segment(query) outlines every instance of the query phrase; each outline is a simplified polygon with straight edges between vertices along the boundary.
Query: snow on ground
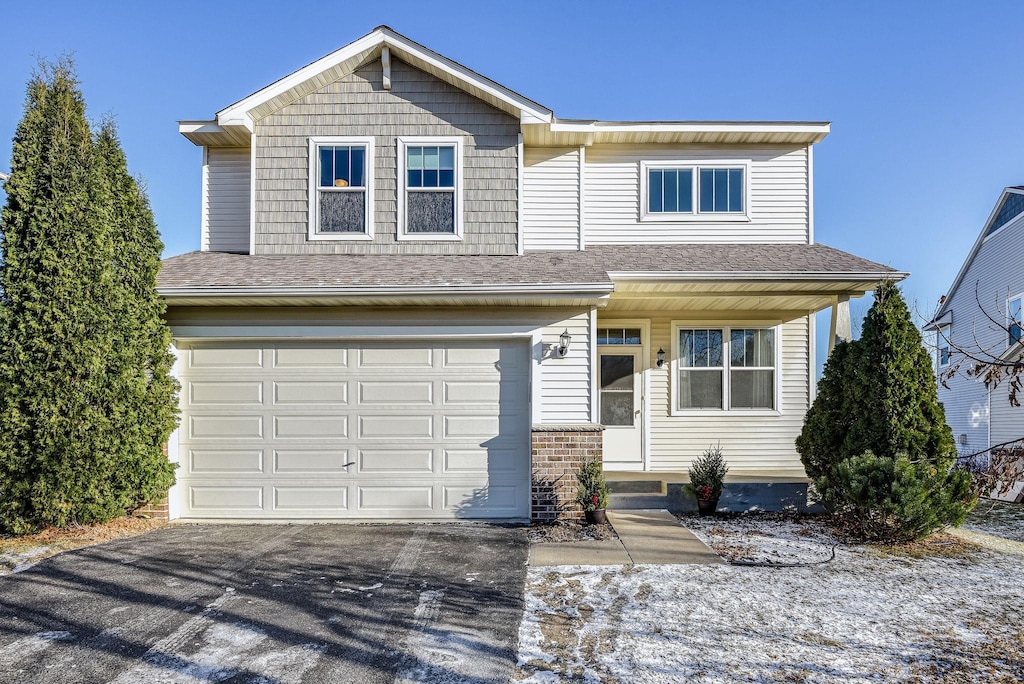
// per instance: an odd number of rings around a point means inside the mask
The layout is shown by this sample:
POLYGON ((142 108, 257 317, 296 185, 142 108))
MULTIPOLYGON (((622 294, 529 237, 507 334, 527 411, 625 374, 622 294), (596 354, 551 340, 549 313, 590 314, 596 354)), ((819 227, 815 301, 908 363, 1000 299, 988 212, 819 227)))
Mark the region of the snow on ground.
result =
MULTIPOLYGON (((528 576, 525 614, 520 630, 518 679, 527 681, 660 682, 806 681, 811 682, 926 681, 1024 681, 1024 584, 1019 581, 1022 557, 967 546, 950 538, 950 553, 936 556, 893 555, 871 547, 838 545, 832 561, 796 568, 668 565, 532 568, 528 576)), ((830 558, 836 542, 822 524, 808 519, 783 519, 776 516, 747 516, 728 520, 686 518, 687 527, 726 557, 781 563, 812 563, 830 558)))
POLYGON ((982 499, 975 508, 968 516, 962 528, 992 535, 1019 542, 1024 542, 1024 504, 1017 504, 994 500, 982 499))

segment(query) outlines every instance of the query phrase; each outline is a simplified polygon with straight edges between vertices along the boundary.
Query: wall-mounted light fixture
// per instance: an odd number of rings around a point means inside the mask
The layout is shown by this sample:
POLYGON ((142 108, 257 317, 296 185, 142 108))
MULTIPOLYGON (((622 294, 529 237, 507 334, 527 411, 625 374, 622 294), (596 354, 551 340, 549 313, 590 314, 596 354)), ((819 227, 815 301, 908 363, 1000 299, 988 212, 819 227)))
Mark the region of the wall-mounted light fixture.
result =
POLYGON ((666 360, 666 353, 663 348, 659 348, 657 355, 657 359, 656 364, 659 369, 665 366, 666 360))
POLYGON ((966 446, 968 443, 968 437, 966 433, 961 433, 958 438, 958 441, 961 446, 966 446))
POLYGON ((571 336, 566 328, 564 332, 559 337, 559 346, 556 351, 559 358, 564 358, 567 354, 571 340, 571 336))

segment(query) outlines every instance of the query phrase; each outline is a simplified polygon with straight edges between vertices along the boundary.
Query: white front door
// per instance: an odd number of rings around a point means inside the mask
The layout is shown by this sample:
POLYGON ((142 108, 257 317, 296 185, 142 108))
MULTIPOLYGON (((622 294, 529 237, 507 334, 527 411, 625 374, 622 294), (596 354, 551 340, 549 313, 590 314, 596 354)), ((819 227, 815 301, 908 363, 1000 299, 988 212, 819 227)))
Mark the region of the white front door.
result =
POLYGON ((643 354, 641 346, 602 346, 598 348, 599 362, 598 372, 600 421, 605 428, 603 439, 603 464, 606 469, 643 470, 642 433, 643 418, 642 365, 643 354))

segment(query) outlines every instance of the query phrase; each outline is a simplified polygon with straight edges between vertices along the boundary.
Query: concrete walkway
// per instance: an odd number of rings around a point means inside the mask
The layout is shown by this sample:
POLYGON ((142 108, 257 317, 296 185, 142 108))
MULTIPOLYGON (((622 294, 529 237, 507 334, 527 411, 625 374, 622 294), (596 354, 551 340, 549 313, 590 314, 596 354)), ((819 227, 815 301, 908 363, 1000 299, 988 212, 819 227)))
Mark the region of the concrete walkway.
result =
POLYGON ((721 564, 723 560, 689 531, 667 509, 655 510, 636 510, 608 511, 608 519, 620 539, 580 542, 549 542, 532 544, 529 563, 533 567, 563 565, 621 565, 644 564, 721 564))

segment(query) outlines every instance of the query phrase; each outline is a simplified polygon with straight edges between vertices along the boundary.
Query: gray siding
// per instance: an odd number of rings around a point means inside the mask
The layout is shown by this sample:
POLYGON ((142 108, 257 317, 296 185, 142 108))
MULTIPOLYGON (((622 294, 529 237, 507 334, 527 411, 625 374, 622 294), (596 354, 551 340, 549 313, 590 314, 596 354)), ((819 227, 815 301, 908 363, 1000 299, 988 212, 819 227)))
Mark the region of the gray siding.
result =
POLYGON ((516 254, 519 121, 445 82, 396 60, 392 61, 392 90, 382 90, 382 67, 378 60, 258 121, 255 130, 256 163, 255 186, 256 217, 255 254, 375 253, 516 254), (462 242, 397 242, 396 138, 402 136, 457 136, 463 136, 463 211, 464 233, 462 242), (312 136, 371 136, 375 136, 375 230, 373 242, 317 241, 308 239, 308 139, 312 136))
POLYGON ((207 164, 204 173, 202 250, 241 253, 248 253, 250 246, 250 148, 208 148, 207 153, 207 164))
MULTIPOLYGON (((1005 315, 1007 297, 1024 293, 1024 272, 1019 267, 1020 255, 1024 253, 1024 217, 1020 217, 986 239, 983 243, 956 290, 950 295, 949 308, 952 312, 951 338, 954 345, 967 350, 985 349, 1000 355, 1007 349, 1007 334, 1003 328, 991 322, 981 308, 1000 321, 1005 315)), ((989 447, 989 426, 991 405, 991 420, 1010 420, 1011 425, 991 425, 993 443, 1011 431, 1024 436, 1024 424, 1021 411, 1009 411, 1006 384, 993 389, 990 398, 983 383, 961 374, 947 382, 949 389, 939 387, 939 398, 944 404, 947 421, 956 437, 967 434, 967 445, 958 445, 962 453, 969 453, 989 447)))

